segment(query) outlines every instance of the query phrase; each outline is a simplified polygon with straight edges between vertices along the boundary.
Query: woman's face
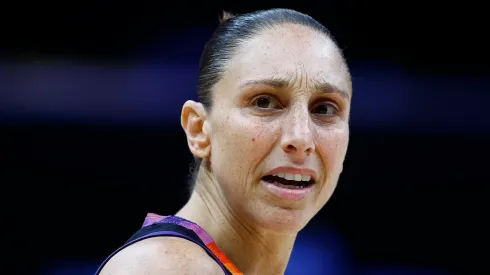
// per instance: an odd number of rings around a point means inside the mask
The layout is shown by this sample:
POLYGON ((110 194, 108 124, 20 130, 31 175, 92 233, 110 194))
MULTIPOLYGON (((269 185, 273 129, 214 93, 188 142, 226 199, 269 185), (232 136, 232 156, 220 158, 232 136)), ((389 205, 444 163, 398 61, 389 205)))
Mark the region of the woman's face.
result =
POLYGON ((336 45, 324 35, 303 26, 287 24, 264 31, 245 43, 227 65, 225 75, 213 90, 213 108, 207 119, 211 149, 209 157, 212 172, 222 195, 220 203, 247 221, 278 231, 288 232, 299 231, 327 202, 335 188, 342 169, 348 144, 349 132, 348 124, 351 93, 351 84, 349 72, 336 45))

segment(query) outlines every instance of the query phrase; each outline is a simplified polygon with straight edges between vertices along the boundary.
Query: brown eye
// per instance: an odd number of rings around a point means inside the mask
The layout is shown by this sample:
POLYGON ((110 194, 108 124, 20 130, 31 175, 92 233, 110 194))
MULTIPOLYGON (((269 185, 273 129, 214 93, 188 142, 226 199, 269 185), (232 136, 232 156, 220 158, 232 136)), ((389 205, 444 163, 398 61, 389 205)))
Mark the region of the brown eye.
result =
POLYGON ((331 104, 324 103, 326 104, 320 104, 313 108, 312 112, 318 114, 328 116, 334 115, 337 111, 336 107, 331 104))
POLYGON ((270 99, 268 98, 263 97, 258 99, 256 105, 258 106, 256 107, 263 108, 268 108, 270 104, 270 99))
POLYGON ((280 104, 273 98, 269 96, 263 96, 256 98, 253 103, 254 107, 261 109, 276 109, 280 108, 280 104))

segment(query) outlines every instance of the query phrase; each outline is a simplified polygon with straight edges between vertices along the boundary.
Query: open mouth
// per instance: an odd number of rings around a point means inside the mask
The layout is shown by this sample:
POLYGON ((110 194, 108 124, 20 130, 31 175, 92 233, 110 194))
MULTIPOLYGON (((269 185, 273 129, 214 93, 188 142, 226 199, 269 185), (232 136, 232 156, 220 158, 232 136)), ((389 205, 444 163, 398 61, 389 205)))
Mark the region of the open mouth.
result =
POLYGON ((270 175, 262 177, 264 181, 275 185, 282 188, 291 189, 300 189, 308 187, 314 184, 314 180, 309 176, 291 174, 279 173, 281 174, 270 175))

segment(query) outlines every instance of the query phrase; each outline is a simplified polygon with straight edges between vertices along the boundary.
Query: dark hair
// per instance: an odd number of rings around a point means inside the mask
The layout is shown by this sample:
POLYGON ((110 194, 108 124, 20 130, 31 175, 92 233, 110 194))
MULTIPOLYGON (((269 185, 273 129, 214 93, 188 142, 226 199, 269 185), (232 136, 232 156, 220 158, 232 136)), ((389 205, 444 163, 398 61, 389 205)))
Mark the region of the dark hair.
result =
MULTIPOLYGON (((310 16, 290 9, 268 9, 235 16, 228 12, 224 12, 220 20, 220 24, 213 34, 210 40, 206 43, 200 59, 197 91, 199 99, 207 111, 211 111, 213 100, 213 95, 212 90, 215 84, 219 82, 225 71, 225 67, 228 62, 234 55, 242 43, 252 38, 263 30, 284 24, 295 24, 305 26, 317 31, 331 38, 329 31, 321 24, 310 16)), ((195 158, 194 164, 191 168, 190 189, 194 188, 196 178, 202 159, 195 158)))

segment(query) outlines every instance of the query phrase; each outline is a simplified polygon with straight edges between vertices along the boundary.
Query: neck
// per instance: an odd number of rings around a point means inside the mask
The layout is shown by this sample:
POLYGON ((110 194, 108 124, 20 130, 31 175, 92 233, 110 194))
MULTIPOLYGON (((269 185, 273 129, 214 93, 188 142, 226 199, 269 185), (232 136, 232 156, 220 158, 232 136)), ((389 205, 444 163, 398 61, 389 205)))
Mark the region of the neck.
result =
POLYGON ((200 171, 197 179, 196 186, 189 201, 177 214, 177 216, 193 221, 203 228, 214 240, 219 247, 234 264, 245 274, 284 274, 296 237, 297 233, 280 233, 255 226, 251 222, 247 222, 236 215, 233 210, 226 201, 216 182, 208 171, 200 171))

